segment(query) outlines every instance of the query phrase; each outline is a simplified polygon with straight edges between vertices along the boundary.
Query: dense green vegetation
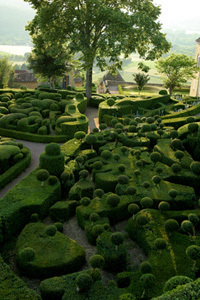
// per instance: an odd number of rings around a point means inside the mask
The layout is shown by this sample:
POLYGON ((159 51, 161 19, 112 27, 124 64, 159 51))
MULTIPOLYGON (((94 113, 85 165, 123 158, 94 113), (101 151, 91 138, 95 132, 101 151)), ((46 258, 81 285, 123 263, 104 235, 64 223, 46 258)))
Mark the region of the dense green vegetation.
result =
MULTIPOLYGON (((75 133, 74 138, 63 144, 60 149, 59 144, 49 143, 40 157, 39 169, 34 171, 18 184, 0 201, 1 239, 5 244, 2 248, 2 257, 9 262, 9 251, 14 251, 18 268, 27 276, 41 279, 40 290, 42 299, 72 300, 101 299, 150 299, 154 297, 161 299, 174 299, 173 294, 180 298, 185 288, 169 291, 179 284, 188 284, 187 294, 193 285, 195 294, 197 282, 193 281, 198 277, 200 250, 199 222, 200 212, 198 203, 200 167, 199 158, 199 117, 192 116, 200 111, 199 104, 195 105, 195 99, 187 97, 181 101, 171 97, 163 90, 154 97, 118 97, 102 98, 99 108, 100 124, 99 131, 96 127, 89 135, 79 131, 75 133), (83 229, 88 242, 96 247, 96 255, 88 257, 87 249, 84 249, 68 237, 64 229, 75 214, 79 226, 83 229), (134 264, 135 258, 130 258, 129 250, 134 251, 134 246, 129 246, 132 239, 144 252, 147 258, 141 263, 134 264), (110 281, 107 287, 102 282, 102 276, 98 269, 103 269, 115 276, 115 281, 110 281), (126 233, 116 229, 121 220, 126 222, 126 233), (80 270, 85 262, 85 254, 92 269, 80 270), (46 225, 44 218, 48 214, 51 218, 46 225), (107 129, 107 125, 112 125, 112 129, 107 129)), ((14 283, 10 300, 21 293, 33 293, 25 288, 19 291, 18 285, 14 283)), ((0 288, 4 291, 11 281, 2 277, 0 288)), ((91 102, 98 107, 100 100, 94 96, 91 102)), ((51 99, 56 99, 58 94, 52 93, 51 99)))

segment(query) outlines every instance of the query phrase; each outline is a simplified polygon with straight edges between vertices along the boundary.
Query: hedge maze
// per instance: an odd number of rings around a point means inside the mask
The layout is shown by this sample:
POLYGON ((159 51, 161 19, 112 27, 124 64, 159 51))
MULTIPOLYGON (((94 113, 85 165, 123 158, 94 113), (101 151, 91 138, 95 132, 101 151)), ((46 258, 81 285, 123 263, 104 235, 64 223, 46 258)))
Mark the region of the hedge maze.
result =
MULTIPOLYGON (((87 120, 83 114, 84 110, 83 106, 84 100, 80 94, 76 95, 76 100, 63 100, 65 94, 51 95, 37 92, 30 96, 19 97, 15 94, 15 100, 2 101, 10 114, 2 111, 1 124, 13 125, 13 132, 18 132, 19 128, 26 128, 34 136, 42 126, 46 127, 44 137, 48 132, 48 120, 58 136, 70 134, 68 141, 60 146, 54 141, 46 145, 45 152, 41 154, 38 168, 20 182, 0 200, 0 238, 2 246, 2 256, 0 262, 0 294, 5 295, 3 299, 84 300, 177 299, 186 300, 199 298, 200 243, 200 214, 199 203, 200 157, 199 104, 190 98, 180 101, 162 94, 152 98, 139 99, 135 98, 110 97, 106 99, 99 96, 93 96, 90 104, 99 106, 100 126, 88 134, 86 128, 87 120), (74 216, 87 240, 95 249, 95 254, 88 257, 87 250, 63 233, 68 223, 74 216), (28 288, 13 272, 6 263, 10 264, 9 253, 14 253, 19 276, 38 279, 40 283, 39 294, 28 288), (146 259, 136 264, 130 256, 130 242, 144 252, 146 259), (104 280, 105 272, 115 278, 105 285, 104 280), (15 121, 5 121, 6 117, 11 117, 17 115, 15 121), (118 224, 125 224, 125 230, 118 230, 118 224), (27 97, 30 105, 22 106, 27 97), (68 124, 74 124, 73 129, 69 130, 68 124), (9 278, 5 277, 5 272, 9 273, 9 278), (30 120, 34 115, 34 123, 30 120)), ((11 147, 5 153, 18 162, 18 157, 24 155, 23 146, 5 138, 1 144, 11 147)))

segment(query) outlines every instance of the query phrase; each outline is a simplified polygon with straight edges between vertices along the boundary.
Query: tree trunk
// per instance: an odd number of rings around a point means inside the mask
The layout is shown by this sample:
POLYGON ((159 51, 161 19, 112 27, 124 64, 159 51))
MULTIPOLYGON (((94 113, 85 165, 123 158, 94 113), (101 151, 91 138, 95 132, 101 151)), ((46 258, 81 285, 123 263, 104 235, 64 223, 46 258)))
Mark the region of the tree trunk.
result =
POLYGON ((171 96, 173 92, 172 85, 170 84, 169 88, 169 92, 170 96, 171 96))
POLYGON ((53 75, 52 78, 52 89, 54 89, 55 85, 55 75, 53 75))
POLYGON ((87 70, 86 73, 86 95, 88 102, 90 101, 92 88, 92 68, 91 68, 87 70))

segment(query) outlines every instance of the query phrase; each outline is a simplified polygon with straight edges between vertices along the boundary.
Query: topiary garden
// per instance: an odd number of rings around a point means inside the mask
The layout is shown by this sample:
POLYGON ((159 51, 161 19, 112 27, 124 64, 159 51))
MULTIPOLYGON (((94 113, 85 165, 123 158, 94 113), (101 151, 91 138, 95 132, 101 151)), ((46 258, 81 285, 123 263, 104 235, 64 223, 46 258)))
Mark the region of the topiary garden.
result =
MULTIPOLYGON (((99 117, 103 124, 100 128, 86 135, 82 127, 72 133, 74 137, 61 146, 53 142, 47 145, 40 157, 38 168, 21 181, 0 200, 0 239, 1 243, 0 278, 0 294, 4 295, 6 300, 21 299, 92 300, 141 299, 190 299, 188 295, 193 292, 198 300, 200 261, 199 185, 200 177, 198 153, 199 141, 199 132, 197 126, 198 117, 184 119, 187 111, 189 117, 194 111, 194 107, 188 108, 184 117, 177 117, 178 112, 172 110, 181 102, 164 94, 154 98, 140 99, 113 99, 102 102, 99 106, 99 117), (86 241, 93 248, 93 254, 76 241, 76 237, 71 239, 69 227, 71 220, 75 221, 86 241), (36 291, 30 290, 18 276, 30 285, 36 279, 38 283, 36 291), (143 117, 136 116, 136 111, 145 112, 143 117), (166 116, 157 114, 161 108, 165 111, 166 116), (136 250, 144 255, 140 258, 134 254, 136 250), (105 282, 106 275, 113 280, 105 282), (108 130, 105 124, 114 126, 108 130), (6 271, 10 276, 5 276, 6 271)), ((54 128, 57 133, 67 133, 66 119, 77 113, 76 101, 64 105, 63 94, 54 99, 52 104, 53 108, 48 116, 42 111, 36 111, 48 120, 57 111, 57 107, 62 107, 64 115, 58 117, 54 128)), ((16 110, 26 97, 15 94, 15 100, 10 98, 12 109, 16 110)), ((47 93, 36 92, 32 95, 35 101, 46 102, 47 93)), ((19 149, 12 150, 12 158, 24 151, 22 145, 8 144, 19 149)), ((82 97, 77 97, 77 101, 82 101, 82 97)), ((25 110, 33 106, 23 106, 25 110)), ((19 124, 24 126, 22 120, 19 124)))

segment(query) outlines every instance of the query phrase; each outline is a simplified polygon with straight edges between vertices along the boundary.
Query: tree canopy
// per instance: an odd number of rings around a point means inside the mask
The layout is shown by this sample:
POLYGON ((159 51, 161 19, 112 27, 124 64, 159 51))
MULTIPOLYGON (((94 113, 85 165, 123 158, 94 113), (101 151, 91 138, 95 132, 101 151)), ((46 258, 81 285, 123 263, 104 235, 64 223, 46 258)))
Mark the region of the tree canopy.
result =
POLYGON ((56 76, 62 76, 73 67, 73 62, 66 47, 63 43, 47 43, 43 38, 42 34, 36 33, 32 35, 32 40, 34 47, 29 57, 28 56, 29 69, 33 69, 34 73, 42 77, 47 77, 53 89, 54 88, 56 76))
POLYGON ((117 0, 81 0, 77 1, 71 0, 66 1, 48 0, 43 1, 37 0, 24 0, 31 3, 36 10, 36 14, 34 18, 27 28, 33 36, 34 32, 41 33, 44 40, 48 43, 54 44, 66 42, 67 46, 71 53, 81 52, 82 67, 86 70, 86 95, 89 100, 91 96, 92 71, 95 58, 99 67, 103 70, 107 67, 107 60, 109 63, 111 71, 112 70, 121 66, 119 55, 123 53, 126 58, 131 53, 138 51, 140 56, 151 60, 158 58, 169 50, 170 44, 167 42, 164 34, 160 32, 162 26, 157 20, 160 14, 160 8, 153 4, 152 0, 129 1, 125 0, 121 1, 117 0))
POLYGON ((169 88, 169 92, 171 96, 175 87, 179 87, 187 83, 187 80, 194 78, 195 74, 199 68, 197 68, 197 64, 195 60, 191 57, 186 56, 188 55, 182 54, 176 54, 172 53, 171 55, 165 58, 161 58, 157 61, 156 66, 157 69, 159 73, 161 73, 165 87, 169 88))
POLYGON ((4 88, 7 87, 9 80, 12 77, 14 77, 14 68, 10 62, 9 64, 8 57, 5 56, 4 58, 0 59, 0 88, 4 88))

